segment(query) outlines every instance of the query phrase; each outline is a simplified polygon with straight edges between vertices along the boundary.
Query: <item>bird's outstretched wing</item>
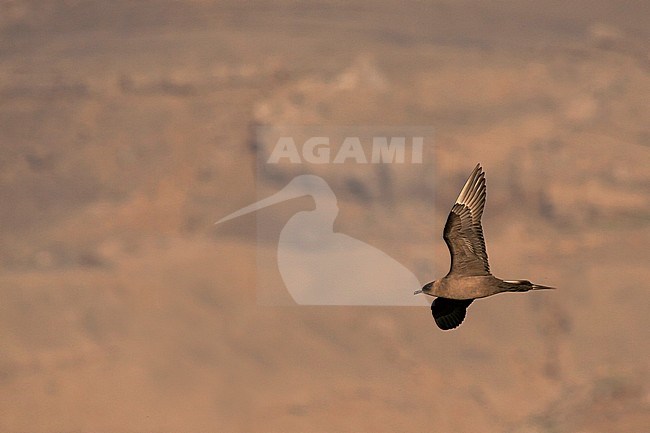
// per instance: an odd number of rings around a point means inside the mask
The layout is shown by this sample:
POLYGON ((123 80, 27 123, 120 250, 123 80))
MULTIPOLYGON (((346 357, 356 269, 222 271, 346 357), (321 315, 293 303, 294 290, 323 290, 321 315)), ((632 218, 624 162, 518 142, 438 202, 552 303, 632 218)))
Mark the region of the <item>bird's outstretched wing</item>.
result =
POLYGON ((449 330, 458 327, 463 321, 466 315, 466 308, 472 303, 473 299, 463 300, 457 300, 440 297, 436 297, 431 305, 432 314, 438 327, 443 330, 449 330))
POLYGON ((490 275, 490 272, 481 223, 481 218, 484 208, 486 196, 486 189, 484 173, 479 163, 466 182, 449 214, 443 233, 443 237, 450 251, 451 257, 451 268, 449 274, 454 274, 460 276, 481 276, 490 275))

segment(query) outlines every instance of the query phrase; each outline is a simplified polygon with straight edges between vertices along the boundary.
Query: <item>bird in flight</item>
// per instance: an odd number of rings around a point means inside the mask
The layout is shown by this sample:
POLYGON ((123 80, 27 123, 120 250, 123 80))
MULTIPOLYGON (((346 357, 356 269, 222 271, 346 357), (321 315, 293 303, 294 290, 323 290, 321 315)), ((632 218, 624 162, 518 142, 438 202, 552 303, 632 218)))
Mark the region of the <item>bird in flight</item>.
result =
POLYGON ((504 292, 525 292, 530 290, 551 289, 555 288, 532 283, 526 280, 502 280, 492 275, 490 271, 481 222, 486 199, 486 191, 485 176, 481 166, 478 163, 466 182, 450 212, 443 231, 443 237, 449 249, 451 257, 451 265, 448 274, 443 278, 424 285, 422 289, 415 292, 417 294, 422 293, 436 297, 431 305, 432 314, 438 327, 443 330, 449 330, 458 327, 464 320, 467 309, 474 299, 486 297, 504 292))

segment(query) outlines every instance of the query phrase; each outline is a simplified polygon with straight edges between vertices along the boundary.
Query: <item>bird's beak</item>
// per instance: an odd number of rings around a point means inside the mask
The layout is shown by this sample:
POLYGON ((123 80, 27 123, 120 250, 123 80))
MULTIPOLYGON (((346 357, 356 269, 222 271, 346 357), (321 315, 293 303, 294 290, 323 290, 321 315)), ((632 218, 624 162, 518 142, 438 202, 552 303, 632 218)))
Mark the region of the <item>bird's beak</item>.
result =
POLYGON ((414 295, 417 295, 422 293, 424 292, 420 289, 421 290, 416 290, 414 293, 414 295))

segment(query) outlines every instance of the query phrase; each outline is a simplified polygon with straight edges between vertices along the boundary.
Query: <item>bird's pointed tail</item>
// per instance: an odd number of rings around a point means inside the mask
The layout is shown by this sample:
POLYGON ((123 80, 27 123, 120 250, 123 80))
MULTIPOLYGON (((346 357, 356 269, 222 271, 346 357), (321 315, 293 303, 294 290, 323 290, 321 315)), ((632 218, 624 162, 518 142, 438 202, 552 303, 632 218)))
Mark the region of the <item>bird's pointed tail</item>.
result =
POLYGON ((555 289, 557 288, 532 283, 527 280, 504 280, 504 283, 508 284, 507 291, 525 291, 534 290, 555 289))
POLYGON ((555 287, 547 286, 536 284, 532 284, 532 290, 541 290, 548 289, 553 290, 557 289, 555 287))

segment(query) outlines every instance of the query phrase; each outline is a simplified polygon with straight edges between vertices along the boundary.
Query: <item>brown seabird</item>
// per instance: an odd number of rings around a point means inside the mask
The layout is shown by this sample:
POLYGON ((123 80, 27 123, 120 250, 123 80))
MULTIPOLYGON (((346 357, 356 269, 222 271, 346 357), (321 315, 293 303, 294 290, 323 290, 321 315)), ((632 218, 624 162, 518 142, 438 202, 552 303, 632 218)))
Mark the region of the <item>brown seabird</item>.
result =
POLYGON ((451 257, 451 265, 448 274, 441 279, 428 283, 414 294, 422 293, 436 297, 431 305, 431 310, 437 326, 444 331, 458 327, 464 320, 467 307, 476 299, 504 292, 525 292, 530 290, 551 289, 555 288, 532 283, 526 280, 502 280, 493 276, 490 272, 481 223, 486 197, 485 175, 479 163, 477 164, 461 191, 449 215, 444 228, 443 237, 449 249, 451 257))

